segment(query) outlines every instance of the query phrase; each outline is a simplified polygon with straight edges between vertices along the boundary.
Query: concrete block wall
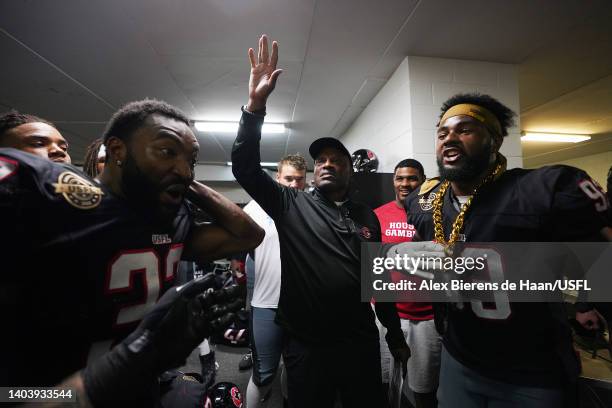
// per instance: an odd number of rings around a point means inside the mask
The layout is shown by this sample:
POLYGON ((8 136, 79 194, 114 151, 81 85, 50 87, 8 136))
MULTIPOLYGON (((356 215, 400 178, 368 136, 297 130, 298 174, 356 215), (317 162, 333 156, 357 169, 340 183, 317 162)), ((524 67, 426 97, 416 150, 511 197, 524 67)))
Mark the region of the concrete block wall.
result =
POLYGON ((398 161, 403 157, 412 155, 412 144, 410 96, 408 62, 406 58, 398 67, 395 72, 340 139, 351 152, 361 148, 368 148, 378 155, 380 162, 379 172, 391 172, 398 161))
MULTIPOLYGON (((386 84, 341 138, 350 151, 360 148, 369 148, 379 156, 381 163, 380 172, 392 172, 396 163, 402 159, 411 157, 419 160, 423 164, 428 177, 438 175, 435 157, 435 131, 442 103, 452 95, 462 92, 478 92, 490 94, 518 113, 519 103, 517 69, 515 65, 484 62, 409 56, 405 58, 386 84)), ((522 167, 522 154, 520 142, 520 123, 517 116, 515 126, 509 130, 509 135, 505 139, 501 151, 508 159, 509 167, 522 167)))

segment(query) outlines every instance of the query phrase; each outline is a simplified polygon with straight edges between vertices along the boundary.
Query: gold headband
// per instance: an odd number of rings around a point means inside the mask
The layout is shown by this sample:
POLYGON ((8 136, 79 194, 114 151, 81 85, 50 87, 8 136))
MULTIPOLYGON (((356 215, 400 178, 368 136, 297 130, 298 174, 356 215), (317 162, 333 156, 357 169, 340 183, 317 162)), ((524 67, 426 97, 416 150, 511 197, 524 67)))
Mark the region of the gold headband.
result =
POLYGON ((501 136, 502 134, 501 125, 497 117, 484 107, 472 104, 459 104, 453 106, 446 111, 440 120, 439 125, 443 123, 448 118, 461 115, 467 115, 472 117, 481 122, 486 126, 501 136))

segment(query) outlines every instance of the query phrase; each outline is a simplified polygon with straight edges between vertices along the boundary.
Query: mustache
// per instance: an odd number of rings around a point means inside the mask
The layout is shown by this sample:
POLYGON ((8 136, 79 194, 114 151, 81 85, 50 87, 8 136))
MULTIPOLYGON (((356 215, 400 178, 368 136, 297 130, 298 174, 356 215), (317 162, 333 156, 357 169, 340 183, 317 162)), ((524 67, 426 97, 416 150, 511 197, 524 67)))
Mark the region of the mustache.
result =
POLYGON ((191 183, 191 180, 179 179, 174 179, 160 184, 159 189, 161 191, 163 191, 170 190, 183 192, 186 191, 191 183))
POLYGON ((447 142, 447 143, 443 145, 443 152, 451 148, 461 150, 459 151, 464 152, 463 146, 458 142, 452 141, 451 142, 447 142))
POLYGON ((159 194, 169 189, 171 190, 183 192, 187 190, 192 180, 175 175, 169 175, 162 180, 155 181, 150 178, 136 163, 132 156, 128 154, 123 167, 123 172, 122 183, 127 194, 137 198, 143 198, 159 194))

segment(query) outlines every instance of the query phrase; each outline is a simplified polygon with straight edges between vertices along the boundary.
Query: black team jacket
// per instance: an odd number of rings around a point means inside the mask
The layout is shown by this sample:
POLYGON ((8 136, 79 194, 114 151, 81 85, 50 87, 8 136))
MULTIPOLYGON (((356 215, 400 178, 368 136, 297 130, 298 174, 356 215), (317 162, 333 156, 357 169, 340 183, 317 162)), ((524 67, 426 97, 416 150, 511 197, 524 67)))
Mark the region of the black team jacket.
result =
MULTIPOLYGON (((329 200, 320 191, 304 192, 282 186, 272 179, 260 166, 260 141, 263 116, 243 112, 237 137, 232 150, 232 167, 234 175, 239 183, 271 217, 275 222, 279 237, 282 269, 282 284, 276 320, 291 336, 309 344, 351 343, 378 340, 378 334, 370 303, 361 301, 361 268, 360 263, 362 242, 380 242, 380 225, 373 211, 362 204, 348 200, 340 206, 329 200)), ((388 330, 386 338, 390 348, 398 348, 406 345, 394 303, 376 302, 377 317, 388 330)))

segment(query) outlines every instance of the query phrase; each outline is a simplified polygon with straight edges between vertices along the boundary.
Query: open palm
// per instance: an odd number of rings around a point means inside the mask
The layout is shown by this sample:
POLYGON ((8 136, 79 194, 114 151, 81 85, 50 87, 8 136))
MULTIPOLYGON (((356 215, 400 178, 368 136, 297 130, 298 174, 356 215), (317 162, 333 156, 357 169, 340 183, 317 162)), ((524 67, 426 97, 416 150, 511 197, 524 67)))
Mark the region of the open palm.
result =
POLYGON ((272 51, 270 56, 268 44, 268 39, 266 35, 262 35, 259 40, 259 46, 257 58, 252 48, 248 49, 248 53, 251 65, 251 70, 249 82, 249 102, 246 108, 252 111, 265 109, 266 101, 271 92, 274 90, 278 76, 282 73, 282 69, 276 69, 278 58, 278 45, 275 40, 272 44, 272 51))

